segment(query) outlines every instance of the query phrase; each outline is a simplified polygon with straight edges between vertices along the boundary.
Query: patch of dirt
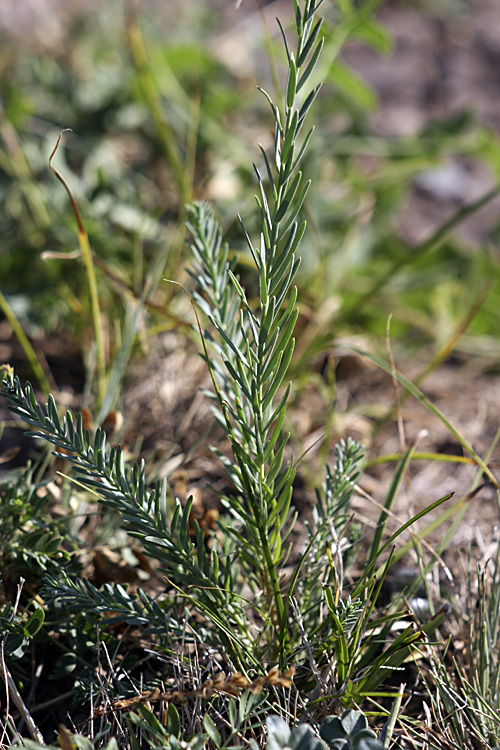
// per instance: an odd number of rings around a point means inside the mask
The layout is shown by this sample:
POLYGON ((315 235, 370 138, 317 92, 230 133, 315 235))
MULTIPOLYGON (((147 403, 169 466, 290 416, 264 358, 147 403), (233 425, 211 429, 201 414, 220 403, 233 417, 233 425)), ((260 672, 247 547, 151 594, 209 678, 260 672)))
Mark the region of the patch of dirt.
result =
MULTIPOLYGON (((427 5, 419 8, 406 3, 388 2, 381 6, 378 17, 389 30, 394 40, 394 52, 388 56, 380 55, 361 43, 350 43, 342 55, 375 90, 379 96, 380 106, 371 119, 374 134, 385 136, 413 136, 423 131, 432 122, 445 122, 469 112, 474 121, 498 133, 500 129, 500 80, 498 74, 500 59, 500 17, 497 0, 474 0, 469 3, 450 3, 444 7, 427 5)), ((402 237, 411 244, 423 242, 460 208, 486 194, 498 181, 494 173, 474 159, 473 154, 480 146, 478 140, 462 139, 464 154, 451 156, 440 166, 421 174, 414 182, 414 188, 398 221, 402 237)), ((499 226, 500 198, 496 198, 460 226, 459 233, 468 243, 483 243, 491 237, 491 229, 499 226)))
MULTIPOLYGON (((330 446, 329 459, 333 463, 335 442, 350 436, 366 445, 368 460, 400 454, 414 442, 416 453, 459 457, 459 462, 449 462, 431 457, 413 461, 398 490, 387 529, 392 532, 420 510, 447 495, 452 495, 446 504, 425 517, 416 528, 421 530, 445 509, 456 505, 456 513, 425 539, 431 550, 439 547, 458 515, 462 519, 442 555, 453 572, 457 564, 456 549, 464 550, 470 545, 476 555, 481 557, 498 531, 498 514, 495 488, 485 477, 479 477, 479 468, 444 424, 422 403, 399 388, 401 436, 394 413, 395 393, 392 378, 367 360, 342 353, 337 359, 336 408, 336 430, 330 446)), ((165 457, 160 461, 160 475, 171 475, 176 466, 183 465, 185 494, 198 493, 203 505, 211 507, 217 504, 216 494, 206 488, 208 484, 223 492, 226 487, 226 479, 221 465, 208 448, 208 443, 214 443, 224 452, 227 448, 218 431, 210 431, 213 421, 208 398, 196 394, 199 385, 209 385, 203 363, 191 353, 176 350, 175 339, 165 336, 162 351, 154 355, 154 368, 148 362, 136 369, 137 383, 125 395, 126 434, 143 436, 146 455, 157 452, 165 457)), ((496 374, 483 374, 471 366, 449 363, 441 366, 426 377, 421 387, 424 394, 481 457, 485 457, 496 442, 500 421, 500 380, 496 374)), ((315 497, 307 479, 311 470, 322 472, 318 459, 324 425, 325 404, 323 398, 314 388, 307 388, 289 413, 299 444, 311 447, 306 457, 306 472, 299 463, 294 502, 303 517, 308 517, 315 497)), ((370 465, 360 481, 361 492, 355 496, 352 508, 356 519, 369 528, 376 523, 397 464, 394 459, 370 465)), ((494 475, 500 480, 500 448, 495 446, 488 463, 494 475)), ((409 379, 417 377, 421 369, 415 364, 404 363, 400 368, 409 379)))
MULTIPOLYGON (((417 454, 439 454, 470 459, 471 463, 455 463, 430 459, 412 462, 408 475, 402 483, 392 509, 400 524, 426 506, 451 493, 454 495, 444 507, 463 500, 464 520, 454 538, 454 543, 463 548, 469 543, 481 547, 481 535, 488 539, 498 523, 498 514, 495 489, 484 476, 477 483, 479 490, 473 492, 479 471, 468 453, 435 414, 412 396, 404 400, 404 389, 400 388, 401 407, 399 415, 403 429, 401 436, 394 418, 375 433, 368 457, 378 458, 400 453, 414 443, 417 454)), ((497 375, 480 374, 462 367, 444 364, 426 378, 421 388, 425 396, 453 426, 479 455, 484 457, 497 439, 497 432, 500 421, 500 380, 497 375)), ((358 408, 375 403, 391 410, 395 402, 394 389, 391 380, 388 376, 373 389, 361 384, 359 392, 351 382, 352 396, 358 408)), ((379 503, 388 490, 396 463, 371 465, 361 484, 379 503)), ((500 479, 500 450, 496 446, 489 463, 494 474, 500 479)), ((432 545, 439 545, 444 535, 442 527, 430 536, 432 545)), ((402 370, 411 380, 418 372, 413 362, 411 366, 402 365, 402 370)), ((442 512, 441 508, 420 523, 420 528, 442 512)), ((374 505, 372 513, 378 509, 374 505)))

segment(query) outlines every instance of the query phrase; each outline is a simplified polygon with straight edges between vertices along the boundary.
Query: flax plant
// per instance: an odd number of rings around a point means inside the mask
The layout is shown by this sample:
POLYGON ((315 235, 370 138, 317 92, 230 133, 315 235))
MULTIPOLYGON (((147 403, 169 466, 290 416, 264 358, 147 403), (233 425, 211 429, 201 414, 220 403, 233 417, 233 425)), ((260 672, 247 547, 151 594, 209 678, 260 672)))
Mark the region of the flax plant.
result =
POLYGON ((321 86, 306 87, 321 52, 323 42, 319 37, 322 21, 314 17, 323 0, 294 1, 297 44, 296 53, 291 50, 282 26, 288 69, 283 104, 276 103, 270 95, 261 89, 270 106, 274 121, 274 145, 270 156, 261 146, 262 167, 254 166, 259 188, 257 199, 261 227, 260 236, 252 240, 240 217, 241 226, 258 276, 258 298, 253 302, 236 274, 235 263, 228 260, 228 249, 222 247, 221 232, 207 204, 197 203, 190 208, 191 247, 196 260, 192 273, 202 287, 196 298, 212 324, 214 332, 204 334, 216 355, 209 362, 219 407, 219 416, 230 442, 232 458, 223 461, 236 492, 223 497, 233 522, 227 529, 235 539, 243 573, 254 592, 262 591, 262 606, 270 613, 282 660, 287 639, 288 604, 280 585, 280 572, 287 555, 285 541, 293 525, 293 515, 290 509, 295 471, 293 458, 287 448, 288 436, 283 429, 290 384, 281 392, 294 349, 294 330, 298 315, 297 290, 292 284, 299 265, 297 250, 305 230, 305 222, 299 223, 298 216, 309 187, 298 168, 312 133, 312 127, 303 138, 301 133, 307 114, 321 86))

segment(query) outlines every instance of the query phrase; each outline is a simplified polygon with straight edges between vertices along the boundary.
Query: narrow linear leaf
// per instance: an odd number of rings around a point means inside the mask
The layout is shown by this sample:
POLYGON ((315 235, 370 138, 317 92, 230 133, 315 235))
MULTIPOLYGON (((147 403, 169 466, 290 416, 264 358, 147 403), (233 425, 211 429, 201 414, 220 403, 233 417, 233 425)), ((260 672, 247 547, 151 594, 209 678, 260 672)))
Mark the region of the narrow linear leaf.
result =
POLYGON ((289 216, 279 236, 278 242, 282 240, 294 222, 301 208, 309 190, 311 183, 310 179, 304 186, 296 202, 293 207, 289 216))
POLYGON ((289 366, 293 353, 295 343, 294 339, 292 339, 282 357, 279 369, 275 375, 274 375, 272 384, 269 386, 262 404, 263 409, 267 409, 271 404, 273 399, 285 376, 289 366))
POLYGON ((301 75, 297 84, 297 92, 301 90, 303 86, 307 81, 315 68, 318 60, 323 48, 325 40, 321 39, 317 46, 311 59, 307 66, 306 70, 301 75))
POLYGON ((312 31, 303 45, 297 59, 297 67, 301 68, 304 64, 317 38, 323 23, 323 19, 321 17, 316 23, 312 31))

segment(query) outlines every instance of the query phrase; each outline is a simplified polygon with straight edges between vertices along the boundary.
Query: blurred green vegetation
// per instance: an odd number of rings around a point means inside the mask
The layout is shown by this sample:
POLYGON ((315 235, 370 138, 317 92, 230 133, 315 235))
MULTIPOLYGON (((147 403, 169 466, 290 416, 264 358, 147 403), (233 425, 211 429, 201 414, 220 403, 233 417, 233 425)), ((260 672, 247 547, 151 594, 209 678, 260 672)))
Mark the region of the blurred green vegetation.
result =
MULTIPOLYGON (((150 334, 181 325, 188 331, 192 316, 184 293, 160 280, 165 277, 190 284, 184 270, 184 203, 194 197, 213 200, 244 275, 247 262, 244 240, 235 217, 239 211, 252 230, 254 174, 248 165, 259 159, 256 143, 269 141, 267 101, 258 93, 252 57, 245 72, 217 53, 220 38, 240 43, 242 11, 214 13, 209 2, 190 3, 166 30, 146 14, 133 15, 120 4, 105 5, 75 24, 64 44, 50 53, 4 39, 0 49, 0 85, 3 93, 0 118, 1 291, 28 337, 73 337, 92 368, 92 326, 82 260, 43 259, 43 253, 67 253, 78 249, 75 219, 67 194, 48 169, 48 159, 61 128, 72 128, 54 160, 77 199, 96 259, 101 310, 108 335, 109 361, 119 351, 130 311, 140 303, 147 306, 146 329, 150 334)), ((383 137, 374 133, 369 118, 378 105, 376 92, 343 60, 342 48, 354 38, 381 55, 390 55, 394 44, 388 30, 372 16, 380 1, 356 6, 349 2, 325 3, 325 50, 314 79, 326 82, 315 105, 316 132, 303 169, 314 181, 303 212, 310 224, 299 277, 302 337, 295 363, 295 377, 317 356, 341 337, 372 336, 376 348, 383 347, 387 320, 392 314, 391 335, 396 349, 439 361, 454 349, 482 354, 491 365, 500 321, 498 255, 493 246, 500 227, 494 226, 490 244, 477 248, 454 231, 454 222, 420 246, 410 246, 402 237, 397 218, 411 205, 415 176, 462 155, 485 165, 494 183, 500 181, 500 138, 465 111, 440 122, 430 122, 414 136, 383 137)), ((258 81, 264 88, 282 85, 283 53, 265 25, 257 43, 258 81), (274 76, 266 81, 269 58, 274 76)))

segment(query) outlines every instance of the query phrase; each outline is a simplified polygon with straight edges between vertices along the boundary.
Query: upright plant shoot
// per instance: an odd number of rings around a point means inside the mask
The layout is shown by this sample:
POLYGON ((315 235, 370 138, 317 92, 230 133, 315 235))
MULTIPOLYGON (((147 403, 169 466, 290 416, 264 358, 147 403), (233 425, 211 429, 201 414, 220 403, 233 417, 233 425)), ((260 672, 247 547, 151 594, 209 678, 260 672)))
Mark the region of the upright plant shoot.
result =
POLYGON ((221 232, 209 207, 203 203, 194 204, 189 210, 192 249, 195 259, 192 275, 200 284, 202 293, 195 296, 215 329, 215 334, 204 333, 216 354, 209 361, 219 408, 219 418, 225 428, 232 450, 232 460, 222 458, 236 491, 223 499, 234 521, 229 528, 248 582, 255 592, 261 592, 261 604, 276 629, 281 657, 287 641, 287 600, 280 588, 279 575, 286 553, 284 543, 293 523, 290 510, 294 472, 293 458, 284 454, 289 439, 283 428, 290 383, 280 392, 293 354, 295 325, 298 317, 297 290, 292 284, 299 265, 297 253, 306 225, 296 220, 311 183, 303 181, 299 166, 312 134, 312 127, 303 138, 301 132, 308 112, 321 86, 305 89, 321 52, 323 41, 319 37, 322 21, 315 16, 323 0, 294 0, 297 46, 295 54, 290 48, 281 24, 288 69, 283 104, 276 104, 270 95, 261 89, 269 104, 274 118, 274 142, 271 156, 261 147, 262 169, 254 165, 259 187, 257 199, 261 226, 259 240, 253 241, 240 218, 243 232, 258 275, 258 296, 255 303, 251 302, 235 271, 235 262, 228 259, 228 248, 222 246, 221 232))

